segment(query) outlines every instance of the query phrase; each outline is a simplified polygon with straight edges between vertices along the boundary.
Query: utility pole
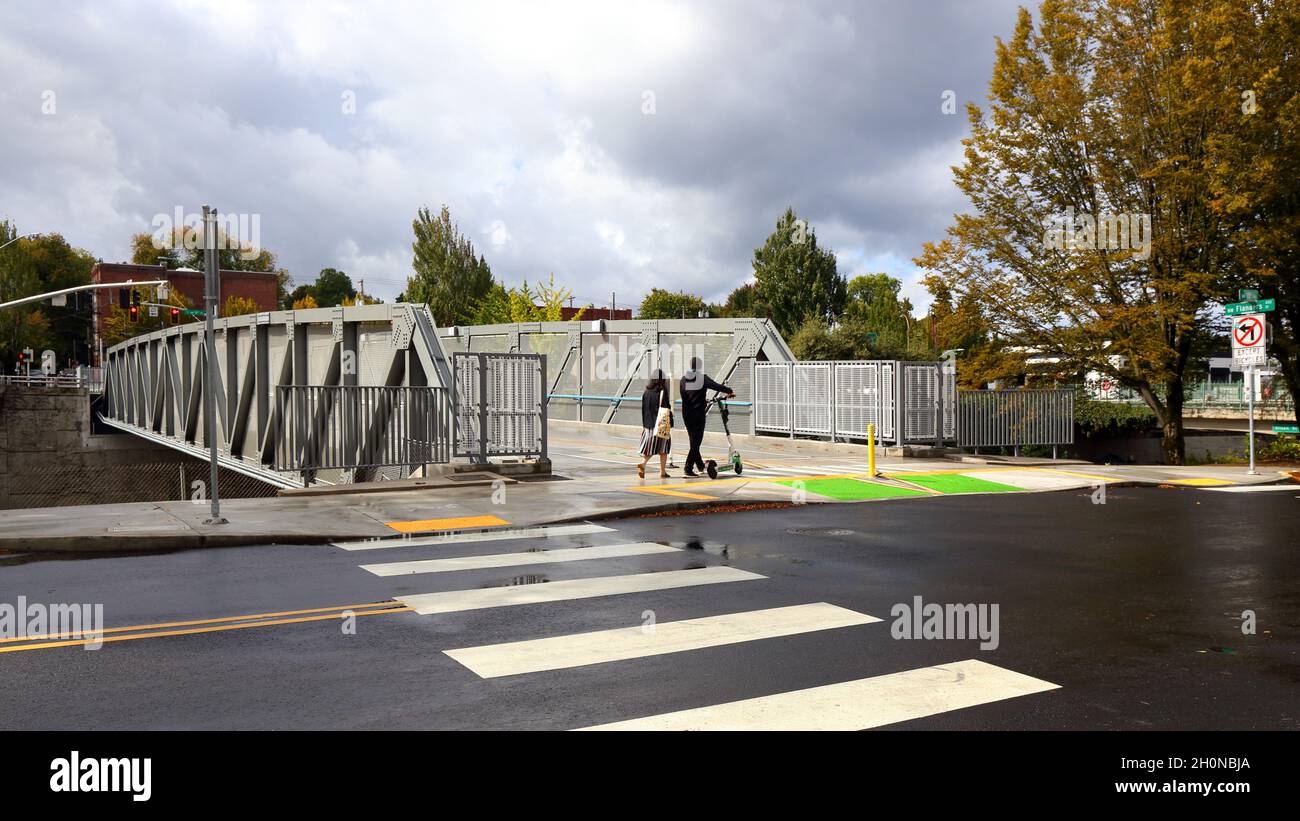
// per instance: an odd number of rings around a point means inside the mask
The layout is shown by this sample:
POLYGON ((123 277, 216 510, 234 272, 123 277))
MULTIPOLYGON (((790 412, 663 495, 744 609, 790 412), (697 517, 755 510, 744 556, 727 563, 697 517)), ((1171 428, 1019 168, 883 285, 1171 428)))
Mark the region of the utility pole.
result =
POLYGON ((1248 434, 1249 466, 1248 475, 1254 476, 1258 474, 1255 463, 1254 421, 1255 365, 1249 364, 1246 371, 1246 387, 1248 403, 1248 434))
POLYGON ((615 310, 616 302, 615 298, 616 294, 612 290, 611 295, 611 305, 609 318, 612 322, 615 317, 615 310))
POLYGON ((216 209, 203 205, 205 274, 205 354, 207 362, 205 381, 203 392, 205 423, 205 436, 209 447, 211 516, 204 524, 224 524, 228 522, 220 515, 218 476, 218 458, 215 389, 218 378, 215 343, 214 318, 219 295, 216 237, 216 209))

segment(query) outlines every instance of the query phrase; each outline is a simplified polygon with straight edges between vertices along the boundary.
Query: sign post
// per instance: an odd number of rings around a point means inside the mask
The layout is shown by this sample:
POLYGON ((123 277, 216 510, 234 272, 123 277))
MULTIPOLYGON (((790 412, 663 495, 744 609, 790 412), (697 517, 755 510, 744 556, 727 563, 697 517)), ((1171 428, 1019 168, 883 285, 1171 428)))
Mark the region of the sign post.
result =
MULTIPOLYGON (((1254 422, 1255 369, 1266 362, 1267 331, 1262 313, 1233 315, 1232 328, 1233 358, 1234 365, 1244 367, 1248 405, 1248 436, 1249 466, 1248 475, 1258 475, 1255 467, 1254 422)), ((1229 309, 1235 306, 1229 305, 1229 309)))
POLYGON ((224 524, 228 522, 220 515, 218 476, 218 457, 215 391, 219 377, 216 356, 214 322, 215 308, 219 298, 216 227, 216 210, 204 205, 203 210, 203 229, 205 268, 205 309, 206 313, 205 350, 207 365, 203 390, 205 425, 205 436, 209 447, 210 463, 210 488, 211 514, 204 524, 224 524))

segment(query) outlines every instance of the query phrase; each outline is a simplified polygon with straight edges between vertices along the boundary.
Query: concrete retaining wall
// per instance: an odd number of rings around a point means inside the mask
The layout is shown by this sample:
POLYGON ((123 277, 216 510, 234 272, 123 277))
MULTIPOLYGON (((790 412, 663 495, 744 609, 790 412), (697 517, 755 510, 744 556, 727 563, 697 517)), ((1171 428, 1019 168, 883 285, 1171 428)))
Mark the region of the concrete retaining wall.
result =
MULTIPOLYGON (((93 434, 88 390, 0 385, 0 509, 9 509, 123 502, 156 501, 189 498, 193 480, 208 481, 207 464, 182 452, 127 434, 93 434)), ((222 470, 223 497, 274 495, 274 488, 240 474, 222 470)))

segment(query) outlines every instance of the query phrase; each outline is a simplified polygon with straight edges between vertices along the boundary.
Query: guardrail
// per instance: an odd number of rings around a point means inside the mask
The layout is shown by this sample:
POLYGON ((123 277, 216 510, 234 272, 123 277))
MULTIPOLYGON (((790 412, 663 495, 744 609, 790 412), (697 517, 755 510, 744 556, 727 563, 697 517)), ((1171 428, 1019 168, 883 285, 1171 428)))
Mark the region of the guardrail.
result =
POLYGON ((401 466, 413 469, 428 464, 449 462, 451 450, 451 436, 449 392, 442 387, 380 386, 316 386, 292 385, 276 387, 277 434, 273 469, 280 471, 344 470, 401 466))
POLYGON ((69 376, 40 374, 31 376, 21 375, 8 375, 0 376, 0 384, 34 387, 67 388, 82 388, 95 389, 102 386, 102 377, 97 379, 92 376, 69 376))
POLYGON ((957 392, 958 440, 961 447, 1016 447, 1030 445, 1052 445, 1073 444, 1075 391, 1056 389, 1026 389, 990 391, 961 391, 957 392))

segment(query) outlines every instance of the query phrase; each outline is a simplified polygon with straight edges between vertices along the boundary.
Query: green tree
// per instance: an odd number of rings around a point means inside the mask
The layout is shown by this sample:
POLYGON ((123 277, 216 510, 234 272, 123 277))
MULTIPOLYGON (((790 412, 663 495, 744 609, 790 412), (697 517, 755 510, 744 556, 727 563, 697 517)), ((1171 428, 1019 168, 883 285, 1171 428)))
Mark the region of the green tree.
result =
POLYGON ((1275 331, 1269 354, 1276 358, 1291 396, 1300 396, 1300 54, 1294 46, 1300 41, 1300 3, 1233 0, 1217 8, 1231 48, 1220 49, 1212 65, 1218 86, 1233 90, 1239 98, 1235 107, 1223 112, 1222 131, 1209 139, 1212 162, 1212 207, 1228 221, 1236 237, 1233 246, 1237 256, 1233 272, 1218 298, 1235 302, 1237 287, 1253 287, 1276 299, 1277 311, 1270 317, 1275 331))
MULTIPOLYGON (((900 297, 902 282, 883 273, 856 276, 848 282, 844 315, 845 325, 860 327, 862 333, 871 335, 871 351, 877 358, 908 358, 913 335, 911 326, 916 322, 911 320, 912 306, 909 300, 900 297)), ((923 340, 923 336, 917 334, 918 340, 923 340)))
MULTIPOLYGON (((74 294, 67 297, 65 306, 55 306, 48 303, 30 304, 0 311, 0 359, 11 363, 19 350, 30 346, 38 356, 44 348, 54 350, 60 363, 72 358, 85 363, 89 354, 92 316, 87 297, 74 294)), ((0 302, 32 295, 88 284, 95 259, 87 252, 73 247, 58 233, 45 233, 15 241, 0 250, 0 302)), ((0 221, 0 246, 9 243, 21 234, 9 221, 0 221)))
POLYGON ((664 319, 697 318, 701 312, 708 310, 708 305, 700 297, 684 292, 672 292, 658 288, 654 288, 642 299, 636 316, 641 319, 664 319))
POLYGON ((718 315, 733 318, 766 318, 771 316, 771 308, 758 296, 756 283, 745 283, 732 291, 719 311, 718 315))
MULTIPOLYGON (((508 288, 494 282, 486 295, 480 300, 469 320, 471 324, 497 324, 523 322, 555 322, 563 319, 563 307, 572 295, 571 290, 556 285, 552 272, 546 284, 540 284, 533 289, 525 279, 521 286, 508 288)), ((573 320, 581 320, 585 307, 574 316, 573 320)))
POLYGON ((831 330, 824 320, 814 317, 809 317, 787 341, 796 359, 807 361, 848 360, 859 358, 859 353, 855 348, 855 341, 851 335, 831 330))
POLYGON ((958 217, 943 241, 927 244, 917 261, 957 297, 972 300, 998 340, 1060 358, 1064 369, 1105 373, 1139 393, 1160 420, 1164 461, 1177 465, 1184 461, 1183 381, 1197 338, 1208 332, 1207 300, 1228 268, 1231 238, 1209 205, 1209 141, 1236 102, 1236 91, 1214 83, 1211 68, 1223 48, 1222 0, 1089 0, 1069 5, 1049 0, 1041 5, 1039 26, 1023 8, 1010 41, 997 43, 988 116, 975 104, 968 107, 971 134, 965 141, 965 162, 955 169, 955 181, 974 209, 958 217))
POLYGON ((757 296, 771 309, 770 317, 783 335, 791 335, 811 317, 828 322, 838 317, 843 310, 846 294, 846 283, 837 271, 833 252, 819 247, 815 231, 807 221, 797 218, 793 208, 788 208, 778 221, 775 229, 762 246, 755 250, 752 264, 757 283, 757 296))
POLYGON ((310 292, 319 307, 332 307, 341 305, 346 299, 355 299, 357 293, 349 276, 345 273, 334 268, 326 268, 321 270, 310 292))
POLYGON ((487 296, 493 285, 491 270, 482 256, 476 254, 473 244, 451 221, 449 210, 444 204, 436 219, 427 208, 421 208, 412 224, 415 240, 413 244, 413 276, 409 278, 405 294, 408 300, 427 304, 436 323, 441 326, 469 324, 476 312, 479 302, 487 296))

